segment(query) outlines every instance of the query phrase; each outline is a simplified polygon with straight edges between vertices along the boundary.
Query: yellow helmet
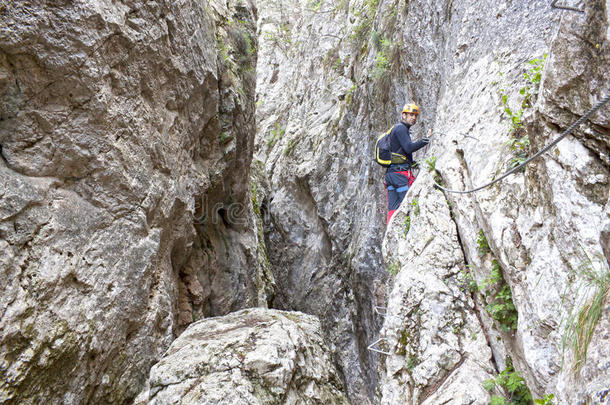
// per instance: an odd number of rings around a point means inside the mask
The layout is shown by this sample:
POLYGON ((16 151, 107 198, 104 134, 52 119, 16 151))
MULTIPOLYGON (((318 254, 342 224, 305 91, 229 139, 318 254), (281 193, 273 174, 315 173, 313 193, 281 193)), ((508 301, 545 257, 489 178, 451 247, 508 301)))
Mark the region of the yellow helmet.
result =
POLYGON ((402 113, 410 113, 418 115, 419 113, 419 108, 416 104, 412 103, 410 104, 405 104, 405 106, 403 108, 402 113))

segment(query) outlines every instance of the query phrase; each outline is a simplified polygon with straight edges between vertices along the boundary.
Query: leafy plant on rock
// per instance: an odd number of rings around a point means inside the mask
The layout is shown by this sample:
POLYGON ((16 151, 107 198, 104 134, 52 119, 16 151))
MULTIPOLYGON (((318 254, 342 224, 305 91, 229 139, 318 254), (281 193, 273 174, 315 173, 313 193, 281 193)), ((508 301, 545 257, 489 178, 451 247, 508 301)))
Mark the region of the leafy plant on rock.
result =
POLYGON ((479 286, 479 291, 484 294, 488 303, 485 308, 492 318, 498 322, 502 330, 508 332, 517 329, 518 313, 512 299, 512 292, 509 286, 504 279, 498 262, 495 258, 492 262, 492 269, 489 276, 483 280, 479 286))
POLYGON ((488 242, 484 233, 482 229, 480 229, 476 240, 479 247, 478 249, 479 255, 480 256, 485 256, 486 254, 491 252, 491 250, 488 244, 488 242))
MULTIPOLYGON (((505 89, 501 87, 500 94, 504 113, 510 120, 508 145, 512 155, 508 162, 508 167, 513 168, 521 164, 527 159, 530 149, 530 143, 529 136, 523 127, 523 117, 526 110, 532 108, 536 97, 537 98, 543 70, 547 55, 545 54, 541 57, 528 61, 529 68, 522 74, 526 84, 518 91, 522 98, 517 109, 511 108, 511 103, 505 89)), ((502 72, 499 76, 503 77, 502 72)))
POLYGON ((489 391, 491 391, 498 387, 505 392, 505 396, 495 395, 492 396, 490 404, 495 405, 528 405, 531 403, 532 399, 531 393, 520 373, 514 369, 511 358, 507 356, 506 361, 506 368, 499 374, 495 378, 484 381, 483 386, 489 391))

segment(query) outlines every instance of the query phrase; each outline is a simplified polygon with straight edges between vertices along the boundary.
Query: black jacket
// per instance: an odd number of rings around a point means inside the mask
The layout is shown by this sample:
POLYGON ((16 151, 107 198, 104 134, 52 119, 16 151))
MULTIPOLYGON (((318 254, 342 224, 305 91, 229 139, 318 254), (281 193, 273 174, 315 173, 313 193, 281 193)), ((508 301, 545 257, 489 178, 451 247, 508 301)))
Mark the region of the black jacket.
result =
POLYGON ((400 121, 392 130, 390 134, 390 147, 392 152, 401 154, 407 157, 407 165, 402 165, 392 164, 387 170, 402 169, 407 169, 411 167, 414 162, 412 157, 412 153, 420 149, 427 144, 421 141, 412 142, 410 135, 410 126, 400 121))

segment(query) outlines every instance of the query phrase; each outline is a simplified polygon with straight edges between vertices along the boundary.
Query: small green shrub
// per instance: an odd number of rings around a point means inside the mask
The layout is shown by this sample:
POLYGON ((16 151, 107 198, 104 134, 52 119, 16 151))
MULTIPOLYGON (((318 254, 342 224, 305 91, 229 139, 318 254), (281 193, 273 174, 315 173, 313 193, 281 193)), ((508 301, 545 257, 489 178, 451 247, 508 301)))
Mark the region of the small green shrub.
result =
POLYGON ((408 370, 410 371, 414 369, 419 363, 419 360, 417 356, 413 355, 410 355, 406 365, 408 370))
POLYGON ((519 138, 511 137, 507 143, 513 155, 508 164, 510 169, 511 169, 523 163, 528 157, 530 149, 530 145, 529 136, 526 134, 519 138))
MULTIPOLYGON (((538 92, 543 70, 547 55, 545 54, 540 58, 533 59, 527 62, 529 66, 528 70, 522 74, 525 81, 524 87, 519 90, 519 94, 523 97, 519 104, 519 108, 515 110, 511 109, 511 104, 504 88, 499 89, 504 113, 510 119, 509 132, 510 139, 507 143, 510 148, 512 156, 508 161, 508 165, 511 169, 523 163, 528 157, 530 150, 530 144, 529 137, 523 126, 523 120, 524 112, 533 106, 535 97, 537 97, 538 92)), ((499 76, 503 77, 502 72, 499 76)))
POLYGON ((296 138, 293 138, 288 141, 284 149, 283 154, 285 156, 291 156, 293 152, 294 148, 298 142, 296 138))
POLYGON ((219 141, 222 145, 231 139, 231 137, 228 132, 224 131, 219 136, 219 141))
POLYGON ((478 234, 477 240, 479 256, 485 256, 486 254, 491 252, 491 250, 488 244, 488 242, 484 233, 482 229, 481 228, 478 234))
POLYGON ((420 209, 419 204, 417 199, 413 199, 411 203, 412 211, 415 216, 418 216, 420 213, 420 209))
POLYGON ((501 269, 496 259, 492 260, 492 268, 489 276, 480 283, 478 288, 480 292, 484 292, 486 294, 490 294, 492 288, 503 280, 501 269))
POLYGON ((469 266, 468 264, 467 269, 463 269, 461 272, 464 283, 463 288, 464 291, 469 291, 470 293, 474 293, 478 291, 478 287, 476 281, 473 276, 470 270, 470 264, 469 266))
POLYGON ((541 405, 553 405, 554 394, 546 394, 543 398, 534 400, 534 404, 541 405))
POLYGON ((282 124, 276 123, 275 125, 270 132, 270 134, 268 135, 266 144, 268 148, 272 148, 278 140, 281 140, 285 132, 285 128, 280 125, 282 124))
POLYGON ((320 8, 323 2, 323 0, 319 0, 318 2, 314 1, 310 2, 311 7, 312 5, 312 10, 315 12, 319 11, 320 8))
POLYGON ((506 368, 499 374, 495 378, 487 380, 483 382, 483 387, 489 391, 491 391, 497 386, 501 388, 505 393, 505 396, 496 395, 492 396, 490 404, 505 405, 529 405, 532 400, 531 392, 525 383, 524 379, 520 376, 519 372, 514 370, 510 357, 507 357, 506 362, 506 368))
MULTIPOLYGON (((379 37, 378 41, 373 42, 377 45, 376 63, 375 70, 373 76, 377 79, 381 78, 388 70, 390 66, 390 55, 389 57, 390 49, 390 42, 387 38, 379 37)), ((378 34, 375 31, 374 34, 378 34)))
POLYGON ((498 262, 495 258, 492 262, 492 269, 489 276, 483 280, 479 286, 479 291, 485 296, 488 303, 485 308, 492 318, 500 325, 501 329, 508 332, 517 329, 518 319, 518 313, 512 299, 512 292, 509 286, 504 279, 498 262))
POLYGON ((403 223, 404 227, 404 234, 406 237, 410 229, 411 223, 411 216, 409 215, 407 215, 403 223))
POLYGON ((432 157, 429 157, 424 160, 426 164, 428 172, 433 172, 436 170, 435 167, 436 159, 438 159, 434 156, 430 156, 432 157))
POLYGON ((387 265, 386 271, 392 276, 396 276, 400 270, 400 263, 397 261, 395 261, 387 265))

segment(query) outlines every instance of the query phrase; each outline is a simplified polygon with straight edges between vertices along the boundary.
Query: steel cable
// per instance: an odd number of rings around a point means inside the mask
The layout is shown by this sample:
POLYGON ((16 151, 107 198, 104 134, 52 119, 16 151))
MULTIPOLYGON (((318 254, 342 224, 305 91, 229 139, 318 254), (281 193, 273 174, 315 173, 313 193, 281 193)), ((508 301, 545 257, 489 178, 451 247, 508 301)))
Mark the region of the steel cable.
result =
POLYGON ((598 110, 610 100, 610 94, 607 95, 599 102, 576 121, 569 126, 560 136, 549 144, 544 148, 517 166, 505 173, 500 177, 488 183, 474 189, 462 191, 458 190, 451 190, 446 188, 435 182, 435 186, 443 191, 451 193, 464 194, 472 193, 488 187, 500 181, 524 167, 529 163, 546 152, 558 143, 569 134, 577 127, 584 122, 587 118, 598 110))

